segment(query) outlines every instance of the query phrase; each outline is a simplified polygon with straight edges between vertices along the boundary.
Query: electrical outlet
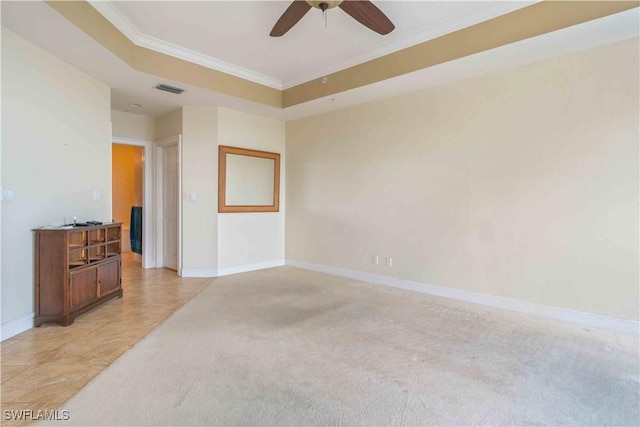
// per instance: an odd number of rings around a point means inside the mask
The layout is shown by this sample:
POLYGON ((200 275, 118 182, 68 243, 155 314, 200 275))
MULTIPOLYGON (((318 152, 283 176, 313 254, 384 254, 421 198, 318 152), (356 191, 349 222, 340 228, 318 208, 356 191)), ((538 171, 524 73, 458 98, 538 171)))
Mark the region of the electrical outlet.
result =
POLYGON ((379 257, 378 255, 374 255, 372 259, 373 264, 378 265, 379 263, 379 257))
POLYGON ((392 258, 390 257, 386 257, 385 260, 385 265, 388 267, 392 267, 392 258))

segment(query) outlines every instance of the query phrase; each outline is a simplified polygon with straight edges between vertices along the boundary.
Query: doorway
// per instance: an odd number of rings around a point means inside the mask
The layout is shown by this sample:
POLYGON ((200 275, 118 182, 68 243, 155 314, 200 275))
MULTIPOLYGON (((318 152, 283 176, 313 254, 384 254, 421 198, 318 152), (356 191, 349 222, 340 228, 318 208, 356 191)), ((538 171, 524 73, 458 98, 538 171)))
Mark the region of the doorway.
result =
POLYGON ((135 265, 142 267, 142 247, 143 235, 142 222, 144 175, 144 152, 143 147, 113 143, 112 148, 112 220, 122 223, 121 249, 124 257, 133 259, 135 265))
POLYGON ((154 229, 152 222, 153 207, 152 202, 152 171, 153 141, 148 141, 113 136, 112 141, 112 220, 123 223, 122 250, 141 249, 142 254, 134 252, 124 252, 124 255, 133 259, 134 255, 143 269, 156 267, 155 253, 153 249, 154 229), (131 216, 132 206, 142 207, 141 231, 141 242, 134 243, 135 248, 131 248, 131 216), (125 161, 123 165, 119 163, 119 154, 128 151, 136 156, 125 161), (126 186, 130 195, 124 199, 119 193, 126 186), (124 173, 120 172, 119 168, 124 168, 124 173))

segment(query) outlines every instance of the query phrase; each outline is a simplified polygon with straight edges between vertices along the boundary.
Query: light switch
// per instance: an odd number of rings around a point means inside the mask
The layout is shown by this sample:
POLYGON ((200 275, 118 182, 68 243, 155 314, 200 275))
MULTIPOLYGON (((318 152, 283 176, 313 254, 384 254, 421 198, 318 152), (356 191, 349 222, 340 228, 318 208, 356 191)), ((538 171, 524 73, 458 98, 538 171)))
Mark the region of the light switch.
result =
POLYGON ((14 200, 14 188, 12 187, 2 187, 1 190, 1 200, 6 201, 10 200, 14 200))
POLYGON ((197 193, 193 192, 191 193, 190 194, 190 200, 192 201, 196 201, 197 199, 197 193))
POLYGON ((101 191, 99 190, 93 190, 93 200, 96 201, 100 201, 102 196, 101 191))

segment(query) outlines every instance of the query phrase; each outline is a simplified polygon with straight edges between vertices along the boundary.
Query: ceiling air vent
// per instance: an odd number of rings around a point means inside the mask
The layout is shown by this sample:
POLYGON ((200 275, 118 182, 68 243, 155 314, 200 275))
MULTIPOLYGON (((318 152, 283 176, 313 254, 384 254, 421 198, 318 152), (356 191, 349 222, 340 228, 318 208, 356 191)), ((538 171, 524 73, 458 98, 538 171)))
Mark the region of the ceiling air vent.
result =
POLYGON ((155 86, 156 89, 176 94, 180 94, 186 90, 179 88, 163 84, 159 84, 155 86))

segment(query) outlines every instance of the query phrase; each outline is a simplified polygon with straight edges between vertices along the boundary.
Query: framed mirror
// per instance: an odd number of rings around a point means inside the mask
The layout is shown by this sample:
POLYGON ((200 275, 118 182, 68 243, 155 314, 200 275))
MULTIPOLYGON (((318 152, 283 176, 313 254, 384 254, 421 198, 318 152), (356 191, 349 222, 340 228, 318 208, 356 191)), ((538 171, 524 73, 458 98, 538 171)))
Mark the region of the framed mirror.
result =
POLYGON ((280 163, 280 154, 227 146, 219 146, 218 212, 223 213, 252 212, 279 212, 280 163))

